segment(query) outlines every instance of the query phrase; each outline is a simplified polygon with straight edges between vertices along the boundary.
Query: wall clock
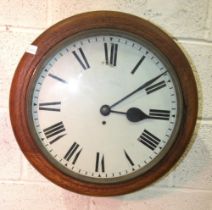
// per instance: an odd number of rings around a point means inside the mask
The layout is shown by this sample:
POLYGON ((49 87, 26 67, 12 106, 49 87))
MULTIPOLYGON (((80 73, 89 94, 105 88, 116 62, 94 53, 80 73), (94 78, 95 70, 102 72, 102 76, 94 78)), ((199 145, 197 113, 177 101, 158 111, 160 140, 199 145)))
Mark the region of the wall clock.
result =
POLYGON ((84 194, 105 196, 123 194, 140 189, 151 183, 160 177, 172 167, 182 155, 190 140, 195 125, 197 114, 197 92, 195 82, 190 65, 181 50, 169 36, 151 23, 140 18, 127 14, 108 11, 96 11, 73 16, 51 27, 36 39, 30 48, 23 56, 15 73, 11 88, 10 101, 10 113, 12 125, 17 141, 26 157, 36 169, 53 182, 69 190, 84 194))

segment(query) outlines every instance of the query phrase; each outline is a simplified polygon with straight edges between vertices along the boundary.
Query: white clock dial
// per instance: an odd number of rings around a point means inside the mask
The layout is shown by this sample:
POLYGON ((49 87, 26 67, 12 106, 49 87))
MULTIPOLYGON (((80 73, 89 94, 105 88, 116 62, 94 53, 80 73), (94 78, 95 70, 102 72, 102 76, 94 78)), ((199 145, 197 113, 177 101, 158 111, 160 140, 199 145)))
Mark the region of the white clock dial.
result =
POLYGON ((100 183, 110 183, 128 180, 143 173, 157 163, 165 154, 172 144, 178 130, 181 118, 182 99, 177 78, 167 60, 146 41, 137 39, 130 35, 122 36, 120 31, 107 31, 91 32, 66 41, 50 53, 46 62, 42 64, 34 79, 34 89, 29 102, 31 106, 31 126, 38 144, 46 157, 62 171, 81 180, 100 183))

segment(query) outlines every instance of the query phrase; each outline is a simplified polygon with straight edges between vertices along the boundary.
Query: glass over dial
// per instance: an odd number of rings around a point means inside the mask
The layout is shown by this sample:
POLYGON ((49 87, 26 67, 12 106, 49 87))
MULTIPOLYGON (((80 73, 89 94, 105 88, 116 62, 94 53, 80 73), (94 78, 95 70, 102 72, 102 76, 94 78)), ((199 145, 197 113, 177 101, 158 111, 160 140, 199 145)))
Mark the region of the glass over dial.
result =
POLYGON ((182 115, 182 98, 177 77, 168 61, 149 43, 130 34, 126 34, 120 31, 108 30, 101 30, 97 31, 90 31, 76 36, 63 42, 50 52, 34 76, 29 101, 30 106, 29 117, 32 131, 38 145, 48 160, 64 173, 84 181, 98 183, 112 183, 129 180, 144 173, 161 160, 173 143, 177 134, 182 115))

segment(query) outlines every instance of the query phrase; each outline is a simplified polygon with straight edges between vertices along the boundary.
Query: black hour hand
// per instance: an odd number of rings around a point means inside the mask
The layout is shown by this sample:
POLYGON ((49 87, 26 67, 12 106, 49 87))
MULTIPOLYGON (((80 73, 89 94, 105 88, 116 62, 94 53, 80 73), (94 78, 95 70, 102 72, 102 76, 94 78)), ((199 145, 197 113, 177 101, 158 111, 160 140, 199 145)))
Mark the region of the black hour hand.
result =
POLYGON ((170 111, 166 110, 162 110, 150 109, 149 115, 148 115, 138 108, 133 107, 133 108, 128 109, 127 113, 126 111, 126 116, 129 121, 134 122, 138 122, 145 119, 152 119, 165 120, 169 120, 170 116, 170 111))
POLYGON ((127 119, 132 122, 137 122, 141 121, 145 119, 152 119, 165 120, 169 120, 170 116, 170 112, 169 110, 165 110, 151 109, 149 111, 149 115, 148 115, 138 108, 134 107, 128 109, 127 112, 124 112, 112 110, 111 111, 110 106, 106 105, 104 105, 100 108, 100 112, 103 116, 107 116, 111 114, 112 113, 126 115, 127 119))
POLYGON ((134 122, 138 122, 145 119, 149 118, 149 116, 147 115, 142 111, 138 108, 133 107, 133 108, 128 109, 126 113, 126 116, 129 121, 134 122))

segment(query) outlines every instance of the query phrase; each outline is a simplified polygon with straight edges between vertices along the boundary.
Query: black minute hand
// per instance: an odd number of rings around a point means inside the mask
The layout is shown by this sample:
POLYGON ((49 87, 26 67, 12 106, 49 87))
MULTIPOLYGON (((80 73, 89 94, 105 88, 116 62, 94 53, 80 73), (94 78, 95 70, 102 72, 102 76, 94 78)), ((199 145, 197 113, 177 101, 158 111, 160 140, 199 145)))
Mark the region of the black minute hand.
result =
POLYGON ((135 90, 130 93, 116 102, 109 107, 112 108, 114 107, 125 100, 126 99, 133 95, 134 94, 148 86, 158 79, 163 75, 168 72, 166 71, 164 72, 150 80, 146 82, 139 87, 135 90))

